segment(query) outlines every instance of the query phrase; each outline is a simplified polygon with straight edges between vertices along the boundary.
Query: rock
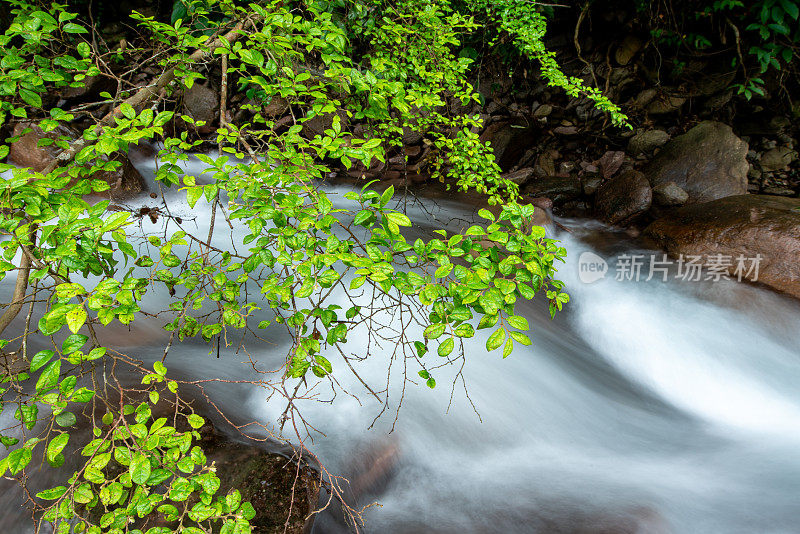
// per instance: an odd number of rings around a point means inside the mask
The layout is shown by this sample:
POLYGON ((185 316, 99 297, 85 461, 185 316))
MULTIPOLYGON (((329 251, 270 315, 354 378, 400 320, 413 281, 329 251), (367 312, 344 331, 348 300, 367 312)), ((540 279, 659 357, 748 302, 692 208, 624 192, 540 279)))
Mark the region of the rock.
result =
POLYGON ((736 69, 728 69, 727 72, 710 74, 697 73, 697 82, 693 91, 696 95, 709 96, 718 93, 727 89, 734 80, 737 73, 736 69))
POLYGON ((552 105, 548 104, 543 104, 536 108, 536 109, 533 113, 534 118, 540 119, 544 118, 548 116, 552 113, 553 109, 552 105))
POLYGON ((553 206, 553 202, 551 199, 544 197, 534 197, 526 199, 533 205, 544 210, 551 210, 553 206))
MULTIPOLYGON (((17 142, 11 144, 8 160, 18 166, 31 168, 35 172, 41 172, 53 162, 62 150, 53 144, 43 147, 38 146, 39 140, 44 138, 56 139, 62 136, 68 137, 70 143, 79 137, 78 132, 61 124, 55 130, 46 133, 33 123, 17 123, 14 129, 13 135, 18 137, 27 127, 32 130, 22 135, 17 142)), ((103 180, 110 185, 110 189, 99 194, 116 198, 132 196, 148 189, 146 182, 130 161, 128 157, 123 154, 118 154, 111 159, 122 163, 114 171, 97 171, 91 178, 103 180)), ((77 183, 79 179, 75 179, 71 185, 77 183)))
POLYGON ((644 172, 653 187, 672 181, 689 194, 688 204, 705 202, 728 196, 743 194, 747 192, 747 174, 749 166, 746 157, 749 146, 734 134, 730 127, 718 122, 706 121, 699 124, 684 134, 669 141, 645 168, 644 172))
POLYGON ((654 88, 648 88, 641 91, 630 103, 630 107, 643 109, 659 95, 658 90, 654 88))
POLYGON ((403 148, 404 152, 407 156, 412 158, 417 156, 421 153, 422 149, 419 145, 405 145, 403 148))
POLYGON ((636 54, 642 49, 643 45, 642 40, 633 35, 628 35, 623 40, 615 52, 615 60, 620 65, 627 65, 636 54))
POLYGON ((793 122, 788 118, 781 115, 776 115, 770 119, 768 125, 770 129, 776 132, 782 132, 791 128, 793 122))
POLYGON ((493 148, 496 160, 503 170, 509 170, 517 164, 527 149, 531 147, 535 141, 530 128, 513 122, 504 121, 490 124, 480 136, 480 140, 485 143, 490 143, 493 148))
POLYGON ((639 130, 629 141, 627 151, 631 156, 637 156, 641 154, 651 154, 655 149, 664 145, 669 139, 669 134, 663 130, 653 129, 655 130, 639 130))
POLYGON ((675 182, 665 182, 653 188, 653 200, 657 205, 664 206, 679 206, 685 204, 688 199, 688 193, 677 185, 675 182))
POLYGON ((623 173, 605 183, 597 190, 595 200, 595 210, 604 221, 614 225, 622 225, 630 223, 649 209, 652 203, 652 191, 650 185, 644 175, 640 172, 631 170, 623 173))
POLYGON ((404 145, 416 145, 422 142, 424 136, 419 132, 408 127, 404 127, 403 140, 404 145))
POLYGON ((616 68, 612 69, 608 79, 610 85, 614 86, 616 91, 619 91, 620 87, 634 81, 634 69, 630 68, 616 68))
POLYGON ((527 167, 512 172, 503 174, 502 177, 509 180, 514 183, 518 185, 522 185, 528 181, 534 174, 534 168, 527 167))
POLYGON ((270 103, 263 108, 263 114, 268 117, 278 117, 283 115, 289 108, 289 101, 286 99, 278 95, 273 95, 270 101, 270 103))
POLYGON ((537 159, 535 169, 537 176, 542 178, 551 176, 556 174, 554 159, 552 155, 548 152, 543 152, 537 159))
POLYGON ((647 105, 646 110, 648 114, 655 115, 672 113, 680 109, 685 102, 687 98, 678 96, 665 94, 667 95, 660 95, 655 98, 647 105))
MULTIPOLYGON (((316 515, 311 513, 317 509, 320 492, 320 476, 314 467, 316 463, 306 452, 302 455, 303 460, 299 468, 291 458, 294 451, 289 446, 272 443, 267 444, 252 440, 230 439, 215 430, 209 422, 199 429, 201 439, 198 444, 202 449, 209 464, 216 465, 216 474, 220 482, 217 494, 224 496, 235 488, 240 491, 242 502, 250 502, 258 512, 251 523, 254 532, 269 533, 307 534, 313 529, 316 515)), ((177 521, 170 522, 152 513, 149 517, 155 519, 159 526, 177 528, 177 521)), ((142 521, 135 524, 130 527, 149 531, 152 522, 143 528, 142 521)), ((183 527, 198 525, 187 518, 183 518, 183 527)), ((185 431, 184 425, 178 424, 178 430, 185 431)))
POLYGON ((622 151, 607 151, 601 158, 594 162, 598 167, 604 179, 608 179, 615 175, 620 170, 625 158, 625 153, 622 151))
POLYGON ((578 128, 575 126, 559 126, 555 128, 554 127, 553 132, 559 135, 569 136, 578 134, 578 128))
POLYGON ((575 170, 576 166, 575 162, 571 161, 562 161, 559 166, 559 174, 569 174, 575 170))
POLYGON ((528 182, 525 188, 526 194, 535 197, 546 197, 552 199, 554 204, 560 204, 578 198, 581 193, 581 184, 577 179, 571 176, 566 177, 550 176, 552 177, 538 178, 528 182))
POLYGON ((585 195, 590 196, 594 194, 601 185, 603 180, 600 176, 596 175, 592 175, 584 178, 582 182, 583 191, 585 195))
POLYGON ((721 255, 732 262, 727 269, 734 279, 739 277, 736 271, 740 257, 745 260, 744 271, 758 263, 758 271, 741 272, 743 279, 761 283, 800 299, 800 212, 796 210, 799 200, 765 195, 738 195, 675 209, 648 226, 645 232, 672 255, 699 255, 707 263, 712 256, 721 255), (760 255, 760 261, 754 260, 760 255))
POLYGON ((791 197, 797 196, 794 190, 786 187, 772 186, 773 187, 768 187, 764 189, 764 193, 768 195, 784 196, 791 197))
POLYGON ((183 96, 183 113, 190 116, 196 121, 205 121, 205 125, 197 127, 198 132, 203 133, 209 133, 212 131, 211 124, 216 118, 220 100, 217 92, 204 85, 198 84, 194 84, 191 88, 184 91, 183 96))
POLYGON ((777 147, 767 151, 760 157, 760 162, 762 170, 769 172, 781 171, 788 170, 791 163, 797 159, 797 153, 790 148, 786 147, 777 147))
POLYGON ((725 90, 710 96, 704 104, 704 110, 711 112, 719 110, 728 104, 732 99, 734 95, 734 90, 725 90))

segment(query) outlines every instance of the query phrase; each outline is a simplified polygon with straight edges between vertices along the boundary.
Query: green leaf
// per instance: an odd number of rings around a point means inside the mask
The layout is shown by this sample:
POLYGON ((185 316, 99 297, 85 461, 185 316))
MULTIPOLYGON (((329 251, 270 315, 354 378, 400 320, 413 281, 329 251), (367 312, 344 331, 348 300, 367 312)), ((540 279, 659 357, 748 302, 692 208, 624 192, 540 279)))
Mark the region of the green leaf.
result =
POLYGON ((30 368, 30 372, 35 372, 50 360, 55 354, 55 352, 51 350, 44 350, 35 354, 31 361, 30 368))
POLYGON ((72 354, 82 348, 88 340, 88 336, 79 334, 72 334, 66 338, 62 344, 62 353, 66 355, 72 354))
POLYGON ((124 102, 120 105, 120 109, 123 115, 128 119, 133 120, 136 116, 136 111, 128 102, 124 102))
POLYGON ((8 456, 8 467, 12 475, 14 475, 18 473, 28 465, 32 457, 32 453, 30 449, 26 447, 23 447, 11 452, 8 456))
POLYGON ((366 281, 366 277, 364 276, 359 276, 361 277, 354 278, 351 282, 349 287, 350 291, 358 288, 362 286, 366 281))
POLYGON ((199 429, 205 424, 205 420, 200 416, 196 414, 192 414, 187 417, 187 420, 191 427, 195 429, 199 429))
POLYGON ((394 188, 393 186, 389 186, 383 193, 380 198, 380 207, 384 207, 392 197, 394 193, 394 188))
POLYGON ((465 323, 460 325, 454 329, 454 334, 461 338, 470 338, 474 336, 475 332, 474 328, 471 324, 465 323))
POLYGON ((428 326, 425 330, 423 335, 427 339, 436 339, 442 335, 445 330, 445 325, 441 323, 433 324, 428 326))
POLYGON ((69 440, 69 433, 61 433, 50 441, 47 447, 46 454, 48 461, 52 459, 62 451, 67 444, 69 440))
POLYGON ((36 497, 46 500, 56 500, 65 494, 67 488, 64 486, 57 486, 57 487, 45 490, 40 492, 36 494, 36 497))
POLYGON ((488 210, 484 208, 483 208, 478 211, 478 215, 483 218, 491 221, 495 221, 495 216, 488 210))
POLYGON ((354 224, 358 225, 362 225, 366 226, 367 223, 371 220, 373 216, 373 212, 369 210, 366 209, 359 211, 354 219, 354 224))
POLYGON ((66 318, 67 324, 69 328, 74 334, 78 332, 85 322, 87 318, 87 314, 82 305, 78 305, 72 310, 66 314, 66 318))
POLYGON ((67 23, 61 28, 64 32, 72 34, 81 34, 88 33, 88 30, 81 26, 77 24, 73 23, 67 23))
POLYGON ((65 411, 57 415, 55 419, 56 423, 61 427, 64 428, 76 425, 76 417, 73 412, 65 411))
POLYGON ((187 202, 191 208, 194 208, 197 202, 202 196, 204 191, 202 186, 187 187, 187 202))
POLYGON ((255 511, 253 507, 249 502, 246 502, 241 505, 239 512, 247 521, 252 520, 255 516, 255 511))
POLYGON ((409 218, 405 215, 401 213, 397 212, 390 212, 385 215, 389 221, 399 226, 411 226, 411 222, 409 218))
POLYGON ((129 468, 129 472, 133 483, 140 485, 145 485, 151 474, 151 466, 149 458, 145 454, 137 453, 132 459, 129 468))
POLYGON ((529 324, 527 319, 523 317, 519 316, 511 316, 507 318, 507 322, 513 327, 519 330, 525 331, 529 330, 529 324))
POLYGON ((511 354, 513 350, 513 343, 512 339, 509 338, 506 342, 503 352, 503 358, 505 358, 511 354))
POLYGON ((72 397, 72 401, 84 403, 90 401, 94 396, 94 391, 91 390, 85 387, 82 387, 73 393, 72 397))
POLYGON ((499 321, 499 316, 498 312, 493 314, 488 314, 483 316, 479 322, 478 326, 478 330, 492 327, 499 321))
POLYGON ((502 345, 506 338, 506 332, 504 328, 499 328, 489 337, 486 343, 486 349, 489 351, 495 350, 502 345))
POLYGON ((525 334, 521 332, 511 331, 509 333, 512 338, 519 343, 523 345, 528 346, 532 344, 530 338, 525 334))
POLYGON ((41 96, 37 93, 33 91, 20 87, 19 90, 19 94, 23 101, 32 106, 38 108, 42 108, 42 101, 41 96))
POLYGON ((453 352, 454 346, 454 339, 451 337, 443 341, 439 346, 437 351, 439 356, 443 357, 447 356, 453 352))
POLYGON ((165 376, 167 371, 167 370, 163 363, 159 361, 156 361, 153 367, 156 373, 161 376, 165 376))
POLYGON ((41 393, 47 391, 56 387, 60 376, 61 360, 59 359, 49 364, 42 372, 36 384, 36 390, 41 393))
POLYGON ((82 484, 75 489, 73 493, 73 498, 76 503, 85 504, 91 502, 94 497, 90 484, 86 483, 82 484))

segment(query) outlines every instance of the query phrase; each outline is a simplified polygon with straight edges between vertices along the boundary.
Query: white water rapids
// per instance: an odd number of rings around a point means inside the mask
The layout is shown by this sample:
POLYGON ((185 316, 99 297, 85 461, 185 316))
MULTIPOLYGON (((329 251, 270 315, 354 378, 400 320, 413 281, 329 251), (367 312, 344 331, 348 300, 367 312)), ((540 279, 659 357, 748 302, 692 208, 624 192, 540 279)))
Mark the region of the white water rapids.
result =
MULTIPOLYGON (((459 380, 450 405, 451 385, 456 369, 437 370, 435 391, 421 384, 407 388, 397 422, 392 408, 368 429, 381 407, 341 363, 337 377, 361 402, 341 393, 332 404, 310 401, 299 404, 306 418, 325 434, 309 444, 331 471, 348 473, 362 466, 364 451, 386 442, 397 448, 397 465, 372 498, 382 505, 366 511, 366 533, 501 533, 782 534, 800 531, 800 304, 766 290, 733 282, 619 282, 614 279, 614 258, 643 245, 590 221, 561 220, 571 232, 551 230, 568 250, 568 260, 558 272, 573 300, 551 322, 541 297, 518 305, 531 323, 533 346, 517 346, 509 359, 485 351, 483 330, 467 346, 463 377, 478 418, 459 380), (608 259, 612 267, 605 279, 586 285, 578 279, 577 258, 586 250, 608 259)), ((224 352, 219 360, 196 342, 172 346, 167 362, 171 372, 184 377, 252 377, 252 370, 240 355, 224 352)), ((263 391, 210 387, 215 402, 239 418, 274 423, 286 406, 277 399, 266 402, 263 391)), ((411 207, 408 215, 424 229, 461 229, 474 213, 453 203, 426 201, 427 212, 411 207)), ((366 381, 385 385, 389 356, 373 346, 367 360, 353 364, 366 381)), ((252 356, 272 367, 285 358, 288 340, 272 329, 274 345, 249 346, 252 356)), ((171 211, 207 229, 210 209, 201 203, 192 211, 181 200, 182 192, 167 196, 171 211)), ((153 345, 137 346, 136 354, 149 362, 163 355, 163 335, 154 335, 153 345)), ((333 513, 317 519, 315 534, 346 532, 333 513)), ((346 352, 368 354, 363 335, 350 334, 346 352)), ((219 225, 215 245, 231 246, 230 230, 219 225)), ((402 373, 396 373, 390 403, 398 400, 402 373)), ((6 493, 2 514, 16 514, 6 493)), ((138 164, 144 175, 151 169, 146 162, 138 164)), ((3 282, 4 295, 10 292, 10 282, 3 282)), ((144 229, 158 228, 145 220, 144 229)))

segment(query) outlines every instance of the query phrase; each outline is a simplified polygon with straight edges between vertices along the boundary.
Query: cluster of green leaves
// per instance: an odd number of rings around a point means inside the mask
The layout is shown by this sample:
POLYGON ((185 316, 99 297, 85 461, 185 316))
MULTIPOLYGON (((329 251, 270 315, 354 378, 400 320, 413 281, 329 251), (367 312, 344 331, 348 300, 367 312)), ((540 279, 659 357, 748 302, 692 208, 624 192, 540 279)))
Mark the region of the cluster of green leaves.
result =
POLYGON ((91 60, 91 47, 83 40, 77 46, 65 47, 64 44, 74 44, 76 35, 88 33, 85 27, 75 22, 77 14, 67 12, 64 5, 53 3, 49 10, 38 9, 35 5, 21 0, 9 0, 13 20, 0 39, 0 123, 4 123, 8 114, 20 118, 27 118, 27 106, 42 111, 42 93, 47 92, 46 83, 56 87, 81 86, 83 78, 99 73, 91 60))
MULTIPOLYGON (((463 35, 478 30, 475 22, 443 1, 424 0, 328 2, 267 0, 242 6, 226 1, 182 1, 187 13, 168 22, 134 13, 132 17, 156 48, 151 66, 177 74, 167 92, 178 94, 209 74, 207 64, 225 56, 230 85, 248 93, 251 119, 218 127, 219 156, 197 155, 207 165, 203 181, 184 174, 181 163, 199 143, 178 125, 171 136, 165 126, 175 119, 194 124, 164 101, 135 107, 104 94, 118 112, 114 123, 73 132, 74 115, 67 109, 44 109, 41 96, 95 73, 93 47, 74 36, 86 31, 64 7, 54 3, 49 11, 15 0, 14 20, 0 50, 0 102, 6 113, 0 120, 34 118, 45 135, 39 143, 65 149, 80 136, 78 154, 47 175, 0 163, 0 172, 10 173, 0 193, 0 278, 16 270, 15 257, 31 258, 30 282, 47 295, 41 319, 23 332, 24 370, 3 381, 23 432, 1 438, 12 449, 0 467, 23 480, 37 445, 50 465, 61 466, 77 416, 68 408, 76 402, 104 408, 106 415, 92 427, 92 442, 80 445, 86 460, 65 485, 38 493, 42 516, 64 531, 73 523, 90 532, 116 533, 151 520, 154 513, 179 521, 179 532, 249 532, 252 510, 233 493, 218 498, 219 481, 196 442, 198 434, 151 414, 163 397, 154 387, 166 384, 169 394, 178 395, 176 382, 166 380, 163 365, 144 375, 150 402, 115 409, 94 390, 78 386, 79 379, 122 362, 136 369, 137 363, 98 343, 95 329, 115 323, 130 324, 143 314, 140 304, 146 293, 159 289, 172 296, 165 328, 181 340, 194 337, 228 343, 235 331, 255 334, 275 322, 294 339, 282 378, 313 389, 317 381, 328 381, 349 334, 376 316, 379 295, 418 315, 423 328, 417 339, 402 330, 393 340, 406 351, 419 375, 434 388, 433 370, 442 364, 426 356, 432 348, 446 362, 464 351, 461 341, 473 337, 477 329, 492 329, 485 346, 508 357, 516 344, 530 345, 527 321, 514 312, 517 302, 545 291, 553 314, 569 299, 554 274, 566 251, 531 223, 534 207, 518 204, 517 187, 501 177, 491 149, 478 139, 479 119, 458 111, 479 97, 467 80, 470 60, 458 55, 463 35), (501 206, 496 215, 482 209, 483 224, 428 239, 407 240, 411 219, 391 207, 393 187, 379 193, 368 186, 344 195, 355 208, 339 208, 315 183, 337 167, 369 166, 383 159, 408 128, 423 131, 433 152, 432 173, 462 189, 476 189, 501 206), (96 173, 117 168, 133 142, 162 140, 156 179, 163 187, 183 188, 190 207, 224 211, 230 223, 242 226, 231 251, 214 247, 210 235, 197 236, 173 219, 159 234, 138 236, 131 212, 110 210, 109 200, 88 203, 84 195, 108 192, 109 184, 96 173), (27 338, 51 341, 55 349, 40 351, 27 362, 27 338), (293 121, 287 124, 269 110, 279 100, 285 101, 293 121), (210 42, 244 20, 237 38, 210 42), (354 21, 370 20, 358 43, 354 43, 354 21), (207 53, 201 65, 188 61, 196 49, 207 53), (350 305, 332 303, 334 291, 345 294, 350 305), (29 43, 21 38, 32 31, 38 37, 29 43)), ((573 79, 560 78, 551 57, 540 45, 544 21, 520 3, 487 8, 533 57, 541 61, 551 82, 588 95, 613 115, 617 111, 573 79), (538 25, 531 34, 514 22, 515 15, 538 25)), ((147 534, 174 532, 175 528, 151 527, 147 534)), ((0 147, 3 158, 19 134, 0 147)), ((187 423, 196 429, 203 422, 191 414, 187 423)))
POLYGON ((592 101, 598 109, 608 113, 614 125, 632 127, 619 107, 608 99, 599 88, 589 86, 581 78, 565 75, 555 58, 555 53, 545 48, 544 39, 547 29, 547 20, 545 14, 537 3, 526 0, 472 0, 470 4, 472 9, 488 12, 487 22, 498 26, 499 32, 495 38, 495 42, 502 34, 509 35, 522 56, 539 63, 541 74, 549 85, 562 88, 572 97, 582 96, 592 101))
MULTIPOLYGON (((749 101, 754 95, 764 96, 764 75, 770 71, 781 71, 793 64, 800 39, 800 3, 796 0, 758 0, 750 3, 740 0, 715 0, 714 2, 692 3, 678 3, 673 7, 678 11, 671 16, 676 20, 670 27, 656 27, 651 30, 653 36, 659 44, 677 47, 687 45, 692 49, 702 50, 712 47, 720 40, 713 33, 717 25, 721 26, 721 33, 734 27, 733 46, 739 49, 744 48, 748 57, 755 61, 758 72, 744 64, 744 79, 733 84, 734 88, 749 101), (739 33, 740 26, 743 31, 739 33)), ((648 10, 653 2, 639 2, 639 10, 648 10)), ((733 67, 740 63, 738 54, 732 61, 733 67)), ((660 17, 651 17, 651 21, 657 21, 660 17)))
MULTIPOLYGON (((165 394, 177 394, 177 383, 166 379, 166 368, 157 361, 154 372, 143 376, 142 383, 149 386, 148 402, 124 405, 119 412, 109 411, 104 414, 99 425, 93 427, 93 439, 83 446, 80 453, 87 461, 62 485, 39 492, 36 497, 53 503, 41 517, 57 526, 55 532, 84 532, 92 534, 129 532, 133 534, 158 534, 177 532, 198 534, 214 530, 223 534, 238 534, 250 532, 249 522, 256 514, 250 502, 242 502, 241 494, 235 489, 224 495, 217 495, 221 483, 213 464, 209 464, 201 447, 193 444, 201 438, 198 430, 205 424, 204 418, 191 413, 184 419, 189 430, 179 431, 176 427, 178 418, 154 417, 153 410, 159 403, 161 395, 156 386, 161 385, 165 394), (173 527, 157 526, 161 518, 173 527), (141 528, 129 528, 138 524, 141 528)), ((52 465, 63 463, 63 454, 71 436, 63 431, 48 441, 45 456, 52 465)), ((8 461, 12 474, 23 467, 22 462, 8 461)))

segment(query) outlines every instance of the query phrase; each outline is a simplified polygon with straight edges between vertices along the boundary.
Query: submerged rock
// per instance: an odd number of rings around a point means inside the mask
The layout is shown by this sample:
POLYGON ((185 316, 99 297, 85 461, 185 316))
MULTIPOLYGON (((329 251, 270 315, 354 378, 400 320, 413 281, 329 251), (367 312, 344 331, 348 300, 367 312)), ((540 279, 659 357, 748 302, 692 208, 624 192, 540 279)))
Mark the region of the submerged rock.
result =
POLYGON ((706 121, 699 124, 684 134, 668 142, 648 165, 643 169, 653 188, 672 181, 687 192, 689 204, 705 202, 729 196, 747 193, 747 174, 749 167, 746 157, 748 150, 748 145, 734 134, 730 127, 718 122, 706 121))
POLYGON ((620 225, 628 224, 644 213, 650 208, 652 201, 652 191, 648 182, 642 173, 631 170, 618 175, 601 186, 596 193, 595 209, 599 216, 609 224, 620 225))
POLYGON ((742 278, 761 283, 800 299, 800 210, 800 200, 764 195, 739 195, 675 209, 649 226, 644 232, 672 255, 693 255, 702 256, 704 262, 709 264, 709 258, 721 256, 730 262, 724 267, 734 278, 738 278, 739 258, 745 260, 741 268, 742 278), (757 270, 751 269, 757 262, 757 270))
MULTIPOLYGON (((66 137, 69 144, 79 137, 78 132, 62 124, 50 132, 45 132, 33 123, 18 123, 14 129, 14 136, 18 136, 29 129, 17 142, 11 144, 8 160, 18 166, 30 168, 35 172, 41 172, 54 161, 62 149, 55 144, 51 144, 47 146, 39 146, 39 141, 43 139, 55 140, 61 137, 66 137)), ((114 171, 99 171, 93 174, 91 178, 104 180, 111 188, 101 194, 117 198, 131 196, 147 190, 147 184, 126 155, 120 153, 110 158, 121 163, 114 171)))

